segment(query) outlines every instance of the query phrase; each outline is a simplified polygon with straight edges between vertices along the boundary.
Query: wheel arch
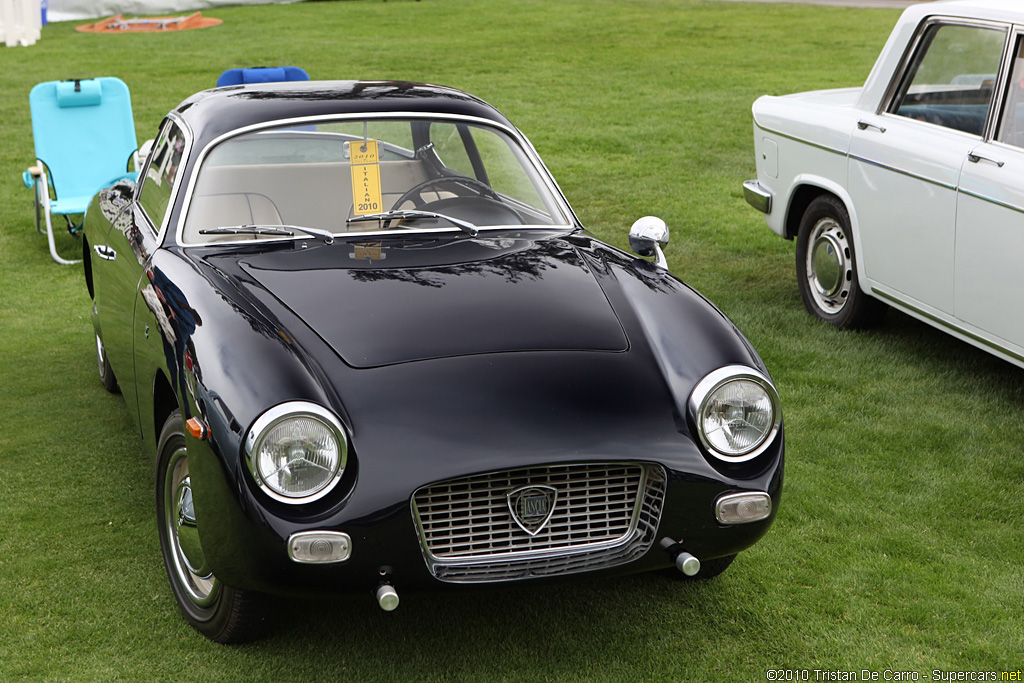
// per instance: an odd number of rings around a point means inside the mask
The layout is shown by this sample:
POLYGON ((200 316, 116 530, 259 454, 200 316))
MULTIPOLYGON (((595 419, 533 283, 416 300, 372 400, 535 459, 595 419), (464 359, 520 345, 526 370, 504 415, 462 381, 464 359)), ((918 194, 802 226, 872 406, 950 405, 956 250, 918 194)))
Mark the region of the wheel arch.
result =
POLYGON ((852 199, 844 187, 839 184, 825 178, 817 177, 804 177, 798 176, 794 181, 787 207, 784 225, 786 239, 794 239, 797 235, 802 217, 810 203, 820 195, 831 195, 843 203, 849 216, 855 239, 859 236, 857 217, 852 199))
POLYGON ((179 409, 178 399, 169 381, 163 371, 158 371, 154 379, 153 388, 153 412, 151 425, 154 445, 152 452, 156 452, 155 444, 168 418, 174 411, 179 409))
POLYGON ((95 300, 95 293, 92 269, 91 255, 88 238, 83 234, 82 240, 83 258, 83 267, 85 280, 90 300, 95 300))

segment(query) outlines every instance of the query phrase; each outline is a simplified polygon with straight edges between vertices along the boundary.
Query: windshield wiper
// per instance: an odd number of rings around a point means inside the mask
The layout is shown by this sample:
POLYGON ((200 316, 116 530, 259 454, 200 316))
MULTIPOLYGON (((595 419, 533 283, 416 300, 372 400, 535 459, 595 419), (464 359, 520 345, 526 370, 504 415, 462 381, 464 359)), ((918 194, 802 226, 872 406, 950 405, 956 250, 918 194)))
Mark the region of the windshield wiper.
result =
POLYGON ((471 236, 476 236, 479 232, 477 226, 470 222, 440 213, 411 209, 406 210, 395 210, 379 213, 356 216, 348 219, 348 223, 376 220, 383 221, 383 229, 388 229, 392 220, 423 218, 431 218, 445 220, 449 222, 471 236))
POLYGON ((334 234, 328 230, 294 225, 260 225, 248 224, 236 226, 228 226, 199 230, 199 234, 243 234, 293 236, 295 231, 309 235, 323 238, 328 245, 334 242, 334 234))

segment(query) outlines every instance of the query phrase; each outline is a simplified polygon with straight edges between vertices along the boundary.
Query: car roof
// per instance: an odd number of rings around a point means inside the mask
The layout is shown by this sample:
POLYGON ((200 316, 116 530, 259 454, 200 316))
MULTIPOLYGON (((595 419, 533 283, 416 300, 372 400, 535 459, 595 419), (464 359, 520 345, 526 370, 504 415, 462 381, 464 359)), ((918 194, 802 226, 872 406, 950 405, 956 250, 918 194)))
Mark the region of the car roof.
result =
POLYGON ((512 128, 512 124, 493 107, 477 97, 455 89, 441 86, 400 81, 298 81, 229 86, 203 91, 186 99, 174 110, 191 129, 199 148, 226 133, 251 126, 289 119, 347 114, 409 113, 471 116, 492 121, 512 128))
POLYGON ((984 19, 1012 23, 1024 23, 1024 7, 1019 0, 938 0, 934 2, 926 2, 913 5, 906 9, 903 14, 904 18, 917 18, 927 16, 951 16, 984 19))

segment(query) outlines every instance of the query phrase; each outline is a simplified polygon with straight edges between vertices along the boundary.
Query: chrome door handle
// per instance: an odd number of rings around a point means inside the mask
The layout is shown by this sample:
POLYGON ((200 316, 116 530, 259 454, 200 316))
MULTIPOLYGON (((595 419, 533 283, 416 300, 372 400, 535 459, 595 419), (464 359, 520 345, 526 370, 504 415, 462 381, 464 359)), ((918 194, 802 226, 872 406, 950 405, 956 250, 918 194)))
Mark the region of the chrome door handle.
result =
POLYGON ((968 155, 968 160, 973 163, 978 163, 981 161, 985 161, 996 165, 997 167, 1002 168, 1005 164, 1005 162, 971 152, 968 155))
POLYGON ((101 258, 105 260, 112 261, 116 259, 116 251, 112 248, 106 245, 98 245, 94 247, 94 252, 101 258))
POLYGON ((861 130, 865 130, 868 128, 873 128, 884 134, 886 132, 886 128, 882 126, 862 120, 857 121, 857 127, 861 130))

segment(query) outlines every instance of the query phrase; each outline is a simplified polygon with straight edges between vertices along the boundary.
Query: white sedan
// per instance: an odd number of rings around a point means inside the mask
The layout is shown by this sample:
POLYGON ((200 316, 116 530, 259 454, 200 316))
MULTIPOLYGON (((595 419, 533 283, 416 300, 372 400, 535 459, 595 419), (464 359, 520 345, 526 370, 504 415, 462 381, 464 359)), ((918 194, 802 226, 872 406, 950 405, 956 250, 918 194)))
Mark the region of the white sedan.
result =
POLYGON ((909 7, 901 16, 863 87, 761 97, 753 105, 757 179, 743 183, 746 200, 764 213, 770 230, 797 242, 796 265, 801 296, 809 312, 841 328, 864 326, 890 305, 1018 365, 1024 366, 1024 187, 1024 4, 1018 0, 942 0, 909 7))

